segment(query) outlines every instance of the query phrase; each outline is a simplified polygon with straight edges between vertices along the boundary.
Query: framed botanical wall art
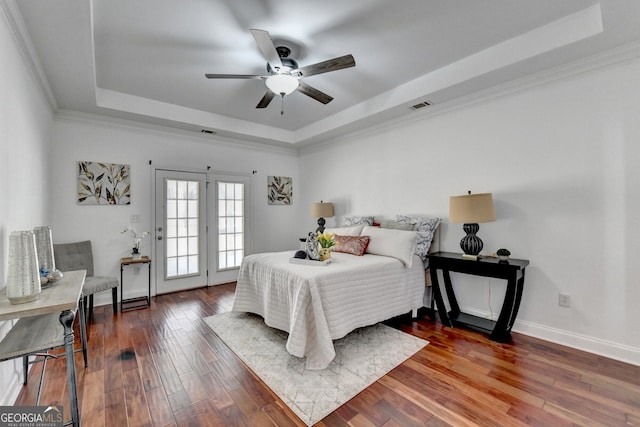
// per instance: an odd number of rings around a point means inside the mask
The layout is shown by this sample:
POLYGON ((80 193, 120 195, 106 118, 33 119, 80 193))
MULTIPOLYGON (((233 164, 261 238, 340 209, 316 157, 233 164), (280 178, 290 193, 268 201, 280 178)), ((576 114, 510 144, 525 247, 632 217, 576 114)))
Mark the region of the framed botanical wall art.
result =
POLYGON ((130 166, 126 165, 83 161, 77 161, 78 180, 77 195, 78 204, 85 205, 129 205, 131 196, 130 191, 130 166))
POLYGON ((292 188, 292 177, 272 176, 268 176, 267 188, 268 190, 268 205, 291 205, 293 193, 292 188))

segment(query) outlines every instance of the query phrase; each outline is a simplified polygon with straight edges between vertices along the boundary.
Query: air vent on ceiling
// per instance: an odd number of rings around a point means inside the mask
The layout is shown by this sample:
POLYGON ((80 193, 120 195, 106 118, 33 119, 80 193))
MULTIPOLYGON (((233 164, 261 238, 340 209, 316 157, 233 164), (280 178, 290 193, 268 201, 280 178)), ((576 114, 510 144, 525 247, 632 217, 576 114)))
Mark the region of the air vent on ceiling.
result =
POLYGON ((203 129, 202 128, 201 133, 208 134, 212 135, 215 134, 215 131, 207 129, 203 129))
POLYGON ((424 101, 409 107, 413 110, 417 110, 426 107, 431 106, 433 103, 430 101, 424 101))

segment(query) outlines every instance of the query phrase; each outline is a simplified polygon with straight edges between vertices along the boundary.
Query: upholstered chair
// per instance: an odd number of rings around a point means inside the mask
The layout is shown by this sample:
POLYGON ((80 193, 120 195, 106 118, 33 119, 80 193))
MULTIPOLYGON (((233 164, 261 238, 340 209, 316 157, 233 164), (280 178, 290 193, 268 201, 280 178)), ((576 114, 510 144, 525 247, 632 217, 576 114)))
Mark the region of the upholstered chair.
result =
POLYGON ((91 241, 78 242, 61 244, 54 244, 54 253, 56 268, 61 271, 86 270, 86 277, 82 293, 82 297, 84 300, 84 306, 88 312, 87 320, 91 323, 93 312, 94 294, 106 290, 111 289, 112 293, 112 301, 114 316, 117 312, 117 289, 119 285, 118 278, 112 277, 94 276, 94 267, 91 241))

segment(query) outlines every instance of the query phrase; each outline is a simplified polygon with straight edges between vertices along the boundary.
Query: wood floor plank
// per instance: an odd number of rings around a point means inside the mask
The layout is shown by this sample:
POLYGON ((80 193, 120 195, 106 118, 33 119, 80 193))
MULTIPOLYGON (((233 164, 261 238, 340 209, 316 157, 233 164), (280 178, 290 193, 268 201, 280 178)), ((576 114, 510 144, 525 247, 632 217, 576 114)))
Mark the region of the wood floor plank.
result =
POLYGON ((491 388, 486 384, 470 380, 468 376, 465 376, 449 370, 441 369, 437 365, 433 366, 423 364, 411 359, 405 362, 405 366, 415 371, 417 375, 429 377, 438 382, 447 384, 453 389, 460 393, 464 394, 476 402, 490 407, 499 412, 506 413, 511 406, 510 402, 505 401, 500 399, 497 394, 491 392, 491 388))
POLYGON ((88 372, 85 378, 83 402, 80 408, 82 416, 82 422, 86 425, 95 426, 97 427, 105 425, 104 377, 104 371, 88 372))
POLYGON ((272 422, 274 426, 283 427, 294 427, 307 426, 303 422, 296 417, 289 408, 278 402, 272 402, 262 407, 262 409, 272 422))
POLYGON ((162 386, 162 382, 155 363, 155 360, 143 334, 141 341, 134 341, 134 350, 136 354, 136 360, 141 377, 144 389, 148 391, 162 386))
POLYGON ((140 426, 151 426, 151 418, 148 404, 140 376, 139 370, 134 369, 124 371, 124 383, 125 399, 127 411, 127 418, 131 425, 140 426))
MULTIPOLYGON (((395 420, 406 426, 421 425, 434 416, 422 407, 417 405, 409 400, 404 398, 378 382, 369 387, 373 393, 381 396, 381 400, 376 405, 390 415, 395 420)), ((353 404, 349 403, 343 406, 350 406, 353 404)))
POLYGON ((469 420, 459 415, 454 411, 448 409, 444 403, 446 401, 440 401, 436 398, 432 397, 428 392, 416 391, 410 387, 405 385, 391 376, 388 375, 378 380, 384 385, 395 391, 399 395, 421 407, 425 408, 435 416, 447 423, 451 425, 462 427, 473 427, 478 425, 473 420, 469 420))
POLYGON ((235 404, 242 413, 249 425, 254 426, 268 426, 273 425, 271 419, 267 415, 261 408, 242 387, 229 391, 229 393, 234 400, 235 404))
POLYGON ((221 382, 218 378, 213 372, 202 377, 202 383, 210 399, 214 406, 217 410, 233 405, 233 399, 229 396, 221 382))
POLYGON ((190 372, 180 375, 180 379, 184 389, 188 396, 191 403, 194 403, 204 399, 208 399, 209 396, 205 387, 202 382, 201 377, 194 371, 190 371, 190 372))
POLYGON ((164 341, 164 346, 167 354, 170 358, 176 372, 179 375, 192 371, 192 368, 182 350, 182 346, 178 340, 173 337, 164 341))
POLYGON ((207 360, 206 356, 200 351, 196 345, 191 344, 183 346, 183 352, 186 359, 193 372, 194 372, 198 375, 203 376, 211 372, 211 367, 209 363, 215 361, 215 358, 211 358, 207 360))
POLYGON ((169 356, 164 349, 161 351, 152 353, 155 364, 162 383, 167 395, 170 395, 183 389, 180 379, 169 356))
POLYGON ((146 391, 146 395, 153 426, 167 426, 175 422, 175 419, 172 412, 167 398, 164 389, 159 387, 146 391))
POLYGON ((172 411, 174 415, 181 413, 182 410, 191 406, 191 402, 188 395, 184 389, 180 389, 174 393, 167 395, 168 401, 172 411))
POLYGON ((129 422, 127 418, 127 410, 125 402, 125 395, 124 388, 119 388, 108 390, 105 386, 105 426, 130 426, 129 422))
POLYGON ((222 426, 224 422, 217 410, 215 408, 212 402, 208 399, 203 399, 193 404, 192 407, 194 411, 198 421, 198 425, 202 427, 215 427, 222 426))
POLYGON ((498 396, 502 396, 507 399, 510 397, 515 400, 521 401, 536 407, 543 407, 545 401, 544 397, 539 397, 509 384, 503 382, 498 379, 456 366, 452 366, 452 371, 457 373, 463 376, 467 376, 476 381, 482 382, 487 386, 491 388, 491 392, 498 396))
MULTIPOLYGON (((504 344, 489 341, 485 334, 459 328, 449 328, 426 317, 416 320, 400 318, 386 324, 427 340, 430 344, 322 420, 316 425, 327 427, 358 426, 509 426, 640 426, 640 367, 514 333, 512 342, 504 344)), ((89 343, 89 366, 85 368, 80 354, 75 355, 82 425, 111 426, 303 426, 302 421, 257 377, 235 355, 203 321, 204 317, 229 311, 233 303, 234 283, 154 297, 150 308, 113 314, 110 305, 95 308, 89 343)), ((41 403, 65 405, 65 419, 69 417, 66 369, 66 360, 62 359, 48 362, 41 403)), ((38 379, 38 367, 30 369, 28 386, 24 386, 15 404, 32 406, 38 379)))

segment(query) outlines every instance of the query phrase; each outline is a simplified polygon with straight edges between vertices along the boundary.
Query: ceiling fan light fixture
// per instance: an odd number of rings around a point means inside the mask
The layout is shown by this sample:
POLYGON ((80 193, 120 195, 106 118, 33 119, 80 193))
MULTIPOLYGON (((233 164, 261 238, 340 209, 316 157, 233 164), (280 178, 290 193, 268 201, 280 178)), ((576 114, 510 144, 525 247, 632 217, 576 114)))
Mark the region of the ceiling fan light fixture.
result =
POLYGON ((297 89, 299 84, 298 79, 292 76, 285 74, 281 74, 277 75, 273 75, 268 77, 265 82, 266 86, 273 92, 277 94, 283 95, 288 95, 297 89))

